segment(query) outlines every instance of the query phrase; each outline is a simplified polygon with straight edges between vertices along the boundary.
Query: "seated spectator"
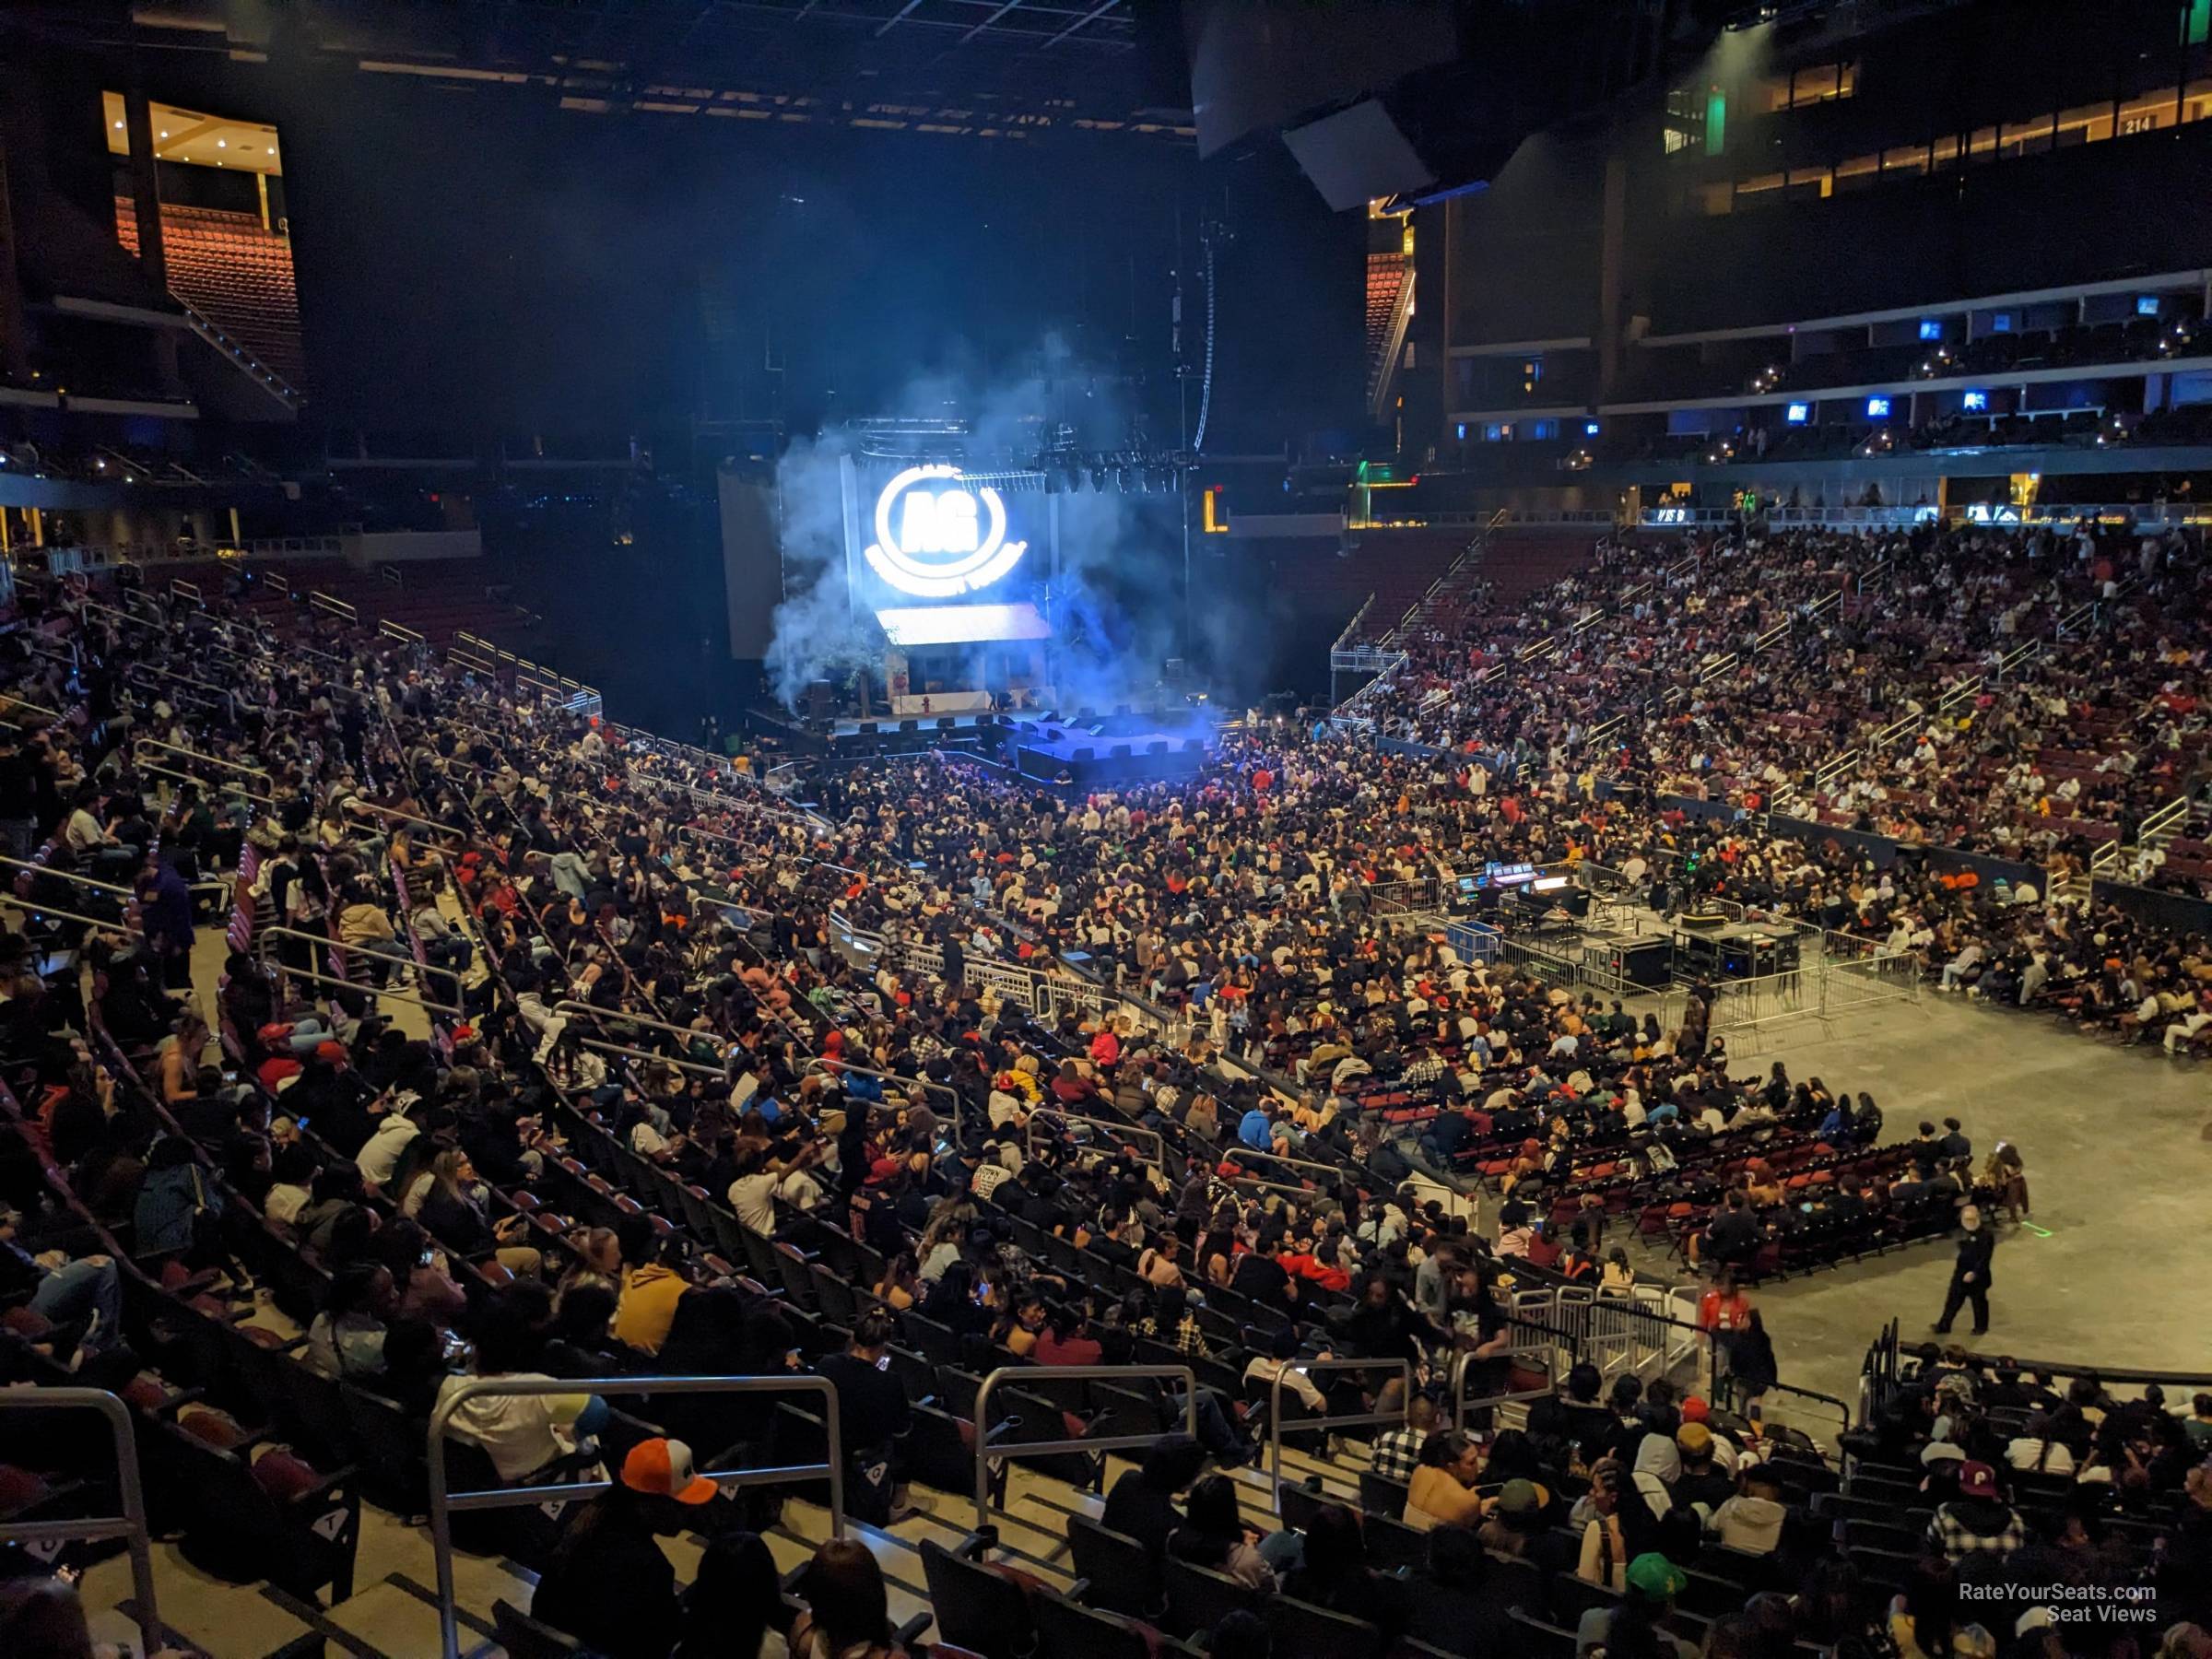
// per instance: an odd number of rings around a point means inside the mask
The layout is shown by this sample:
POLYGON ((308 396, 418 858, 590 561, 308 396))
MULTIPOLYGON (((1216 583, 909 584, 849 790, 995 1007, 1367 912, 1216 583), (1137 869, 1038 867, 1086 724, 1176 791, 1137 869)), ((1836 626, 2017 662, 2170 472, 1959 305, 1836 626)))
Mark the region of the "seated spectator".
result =
POLYGON ((1205 1465, 1206 1453, 1196 1440, 1186 1434, 1173 1433, 1162 1437, 1147 1449, 1141 1466, 1123 1473, 1108 1493, 1100 1521, 1108 1529, 1138 1540, 1156 1555, 1164 1554, 1170 1535, 1183 1523, 1173 1499, 1194 1480, 1205 1465))
POLYGON ((1277 1587, 1276 1574, 1262 1557, 1240 1514, 1235 1484, 1227 1477, 1215 1474, 1196 1482, 1185 1501, 1185 1519, 1168 1537, 1167 1553, 1178 1559, 1221 1573, 1262 1594, 1271 1594, 1277 1587))
POLYGON ((576 1509, 567 1520, 542 1574, 531 1607, 532 1617, 571 1634, 613 1659, 665 1659, 681 1630, 681 1612, 672 1567, 654 1537, 700 1524, 695 1512, 717 1497, 716 1485, 696 1472, 690 1449, 681 1441, 652 1437, 632 1445, 612 1487, 576 1509))
POLYGON ((1664 1654, 1670 1647, 1677 1659, 1699 1659, 1696 1646, 1661 1628, 1659 1623, 1688 1582, 1688 1576, 1663 1555, 1648 1551, 1631 1559, 1624 1575, 1625 1592, 1618 1603, 1590 1607, 1581 1615, 1576 1632, 1577 1652, 1586 1654, 1601 1647, 1608 1656, 1664 1654))
POLYGON ((865 1545, 851 1538, 822 1543, 801 1576, 798 1592, 806 1607, 791 1629, 787 1649, 794 1659, 896 1659, 902 1652, 893 1641, 888 1612, 888 1590, 880 1565, 865 1545))
POLYGON ((1447 1430, 1431 1433, 1422 1446, 1418 1462, 1409 1480, 1408 1494, 1401 1519, 1406 1525, 1417 1531, 1428 1531, 1440 1525, 1478 1526, 1483 1516, 1483 1502, 1476 1489, 1482 1469, 1481 1446, 1462 1432, 1447 1430))
POLYGON ((1707 1530, 1727 1547, 1749 1554, 1771 1555, 1779 1547, 1788 1515, 1786 1504, 1787 1492, 1775 1472, 1763 1464, 1746 1462, 1737 1472, 1735 1493, 1713 1507, 1706 1523, 1707 1530))
POLYGON ((2023 1547, 2027 1532, 2018 1515, 2000 1497, 1994 1470, 1986 1464, 1968 1460, 1958 1466, 1958 1499, 1938 1506, 1927 1528, 1927 1543, 1952 1564, 1979 1550, 2006 1555, 2023 1547))
POLYGON ((1406 1423, 1401 1427, 1388 1430, 1375 1436, 1371 1444, 1370 1468, 1374 1474, 1401 1482, 1409 1481, 1421 1461, 1421 1452, 1433 1430, 1437 1414, 1435 1403, 1428 1394, 1415 1394, 1407 1404, 1406 1423))

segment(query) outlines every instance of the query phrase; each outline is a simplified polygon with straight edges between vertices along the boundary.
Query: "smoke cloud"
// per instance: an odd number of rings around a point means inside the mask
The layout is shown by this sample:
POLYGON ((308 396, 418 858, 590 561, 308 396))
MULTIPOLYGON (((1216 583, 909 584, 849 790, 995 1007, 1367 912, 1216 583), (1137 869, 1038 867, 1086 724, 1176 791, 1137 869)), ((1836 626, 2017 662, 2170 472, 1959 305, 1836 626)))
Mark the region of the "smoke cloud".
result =
MULTIPOLYGON (((1055 701, 1062 710, 1100 709, 1151 697, 1167 659, 1184 654, 1184 535, 1179 495, 1120 490, 1107 486, 1058 494, 1059 563, 1053 572, 1043 537, 1044 497, 1028 493, 1013 499, 1030 524, 1031 559, 1006 583, 1007 596, 1033 596, 1051 616, 1056 631, 1051 653, 1055 701)), ((853 606, 847 593, 839 463, 851 440, 835 431, 791 445, 778 469, 786 598, 774 613, 766 668, 775 697, 795 711, 810 681, 844 679, 857 666, 880 664, 885 641, 865 604, 853 606)), ((1031 371, 994 379, 961 371, 919 377, 906 387, 890 412, 906 417, 966 419, 966 449, 978 465, 1027 465, 1064 428, 1078 449, 1147 448, 1119 382, 1076 361, 1054 337, 1029 356, 1031 371)), ((1262 608, 1211 591, 1190 607, 1196 649, 1216 664, 1232 665, 1249 650, 1262 608)), ((983 649, 978 647, 966 669, 968 687, 984 685, 983 649)))

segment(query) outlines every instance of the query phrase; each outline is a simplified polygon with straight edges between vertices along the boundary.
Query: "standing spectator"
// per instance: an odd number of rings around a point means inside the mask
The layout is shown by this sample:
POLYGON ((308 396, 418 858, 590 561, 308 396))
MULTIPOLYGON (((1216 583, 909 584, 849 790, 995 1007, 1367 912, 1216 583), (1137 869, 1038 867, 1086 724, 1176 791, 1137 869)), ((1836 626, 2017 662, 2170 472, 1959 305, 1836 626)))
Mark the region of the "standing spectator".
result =
POLYGON ((1974 1312, 1973 1335, 1986 1335, 1990 1319, 1988 1300, 1994 1245, 1994 1236, 1986 1229, 1979 1207, 1970 1204, 1959 1212, 1959 1225, 1964 1230, 1958 1246, 1952 1275, 1942 1314, 1932 1329, 1947 1335, 1962 1302, 1971 1302, 1974 1312))

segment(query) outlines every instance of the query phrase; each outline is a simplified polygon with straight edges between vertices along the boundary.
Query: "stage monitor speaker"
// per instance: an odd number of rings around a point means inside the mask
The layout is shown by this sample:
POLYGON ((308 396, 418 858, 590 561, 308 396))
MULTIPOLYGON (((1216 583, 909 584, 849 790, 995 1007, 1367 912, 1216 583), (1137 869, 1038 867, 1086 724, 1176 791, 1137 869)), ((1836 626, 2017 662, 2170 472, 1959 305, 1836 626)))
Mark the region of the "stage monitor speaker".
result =
POLYGON ((955 717, 948 716, 937 718, 936 726, 939 731, 950 731, 956 728, 958 723, 955 717))
POLYGON ((1170 750, 1170 743, 1166 740, 1155 740, 1147 744, 1146 752, 1149 755, 1166 755, 1170 750))
POLYGON ((864 736, 876 735, 879 729, 877 722, 872 720, 864 720, 859 723, 859 734, 864 736))
POLYGON ((910 718, 901 720, 899 729, 902 733, 912 734, 919 730, 918 720, 910 718))
POLYGON ((1095 759, 1096 756, 1094 749, 1089 747, 1079 747, 1075 749, 1072 759, 1077 761, 1084 761, 1095 759))
POLYGON ((1120 744, 1112 747, 1110 751, 1110 758, 1118 759, 1131 758, 1133 752, 1131 745, 1120 744))

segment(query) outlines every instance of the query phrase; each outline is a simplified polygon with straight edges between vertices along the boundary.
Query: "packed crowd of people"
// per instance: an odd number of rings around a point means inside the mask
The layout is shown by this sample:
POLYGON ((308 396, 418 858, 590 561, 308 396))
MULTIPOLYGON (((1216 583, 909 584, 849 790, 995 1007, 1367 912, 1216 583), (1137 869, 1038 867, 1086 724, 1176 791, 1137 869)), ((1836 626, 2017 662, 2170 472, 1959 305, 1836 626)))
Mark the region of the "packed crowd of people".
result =
MULTIPOLYGON (((1970 1188, 2010 1191, 2019 1162, 1973 1172, 1970 1147, 1885 1151, 1878 1107, 1784 1070, 1735 1077, 1701 986, 1671 1028, 1505 965, 1463 959, 1390 900, 1469 859, 1606 865, 1630 882, 1798 914, 1908 950, 1946 984, 2027 1005, 2074 995, 2085 1017, 2191 1026, 2205 950, 2102 917, 2046 916, 2028 954, 1971 946, 2022 908, 1982 890, 1664 807, 1652 789, 1606 794, 1456 754, 1384 754, 1353 735, 1243 743, 1195 782, 1069 801, 945 753, 825 773, 796 806, 712 757, 584 719, 322 619, 281 639, 220 606, 142 604, 136 618, 64 590, 25 597, 0 733, 0 801, 25 927, 6 935, 6 1258, 30 1316, 10 1322, 20 1374, 133 1382, 172 1297, 252 1309, 264 1290, 302 1330, 301 1366, 424 1417, 441 1404, 498 1482, 544 1483, 604 1469, 616 1485, 537 1549, 543 1618, 618 1653, 691 1652, 686 1619, 757 1590, 749 1512, 694 1472, 764 1453, 774 1412, 665 1399, 643 1434, 587 1382, 637 1369, 748 1374, 807 1368, 834 1384, 863 1519, 901 1512, 917 1416, 900 1355, 974 1372, 1175 1357, 1193 1365, 1197 1451, 1223 1469, 1253 1458, 1271 1407, 1405 1419, 1376 1472, 1411 1480, 1404 1524, 1471 1523, 1492 1549, 1598 1519, 1599 1578, 1660 1606, 1700 1543, 1642 1483, 1684 1480, 1644 1443, 1674 1445, 1722 1546, 1740 1549, 1773 1499, 1733 1463, 1716 1486, 1693 1419, 1653 1438, 1637 1400, 1585 1443, 1582 1383, 1482 1451, 1436 1423, 1437 1397, 1548 1392, 1517 1371, 1501 1286, 1634 1282, 1605 1229, 1623 1194, 1696 1213, 1683 1247, 1703 1265, 1742 1272, 1814 1238, 1946 1224, 1970 1188), (649 1538, 713 1500, 719 1564, 680 1596, 649 1538), (220 981, 194 980, 201 898, 237 870, 220 981), (458 1397, 468 1378, 572 1377, 575 1394, 458 1397), (614 1571, 641 1580, 637 1610, 560 1594, 614 1571), (1477 1176, 1501 1190, 1495 1233, 1470 1225, 1465 1193, 1477 1176), (1015 996, 985 967, 1028 974, 1055 995, 1015 996), (1307 1376, 1323 1356, 1371 1364, 1307 1376)), ((1383 1625, 1341 1520, 1246 1547, 1210 1487, 1174 1524, 1193 1559, 1383 1625)), ((861 1562, 828 1553, 816 1567, 863 1611, 824 1636, 840 1653, 890 1641, 861 1562)), ((1772 1351, 1753 1318, 1727 1333, 1736 1404, 1772 1382, 1772 1351)), ((1722 601, 1697 642, 1759 631, 1779 613, 1722 601)), ((793 1610, 759 1593, 746 1628, 784 1628, 793 1610)))

